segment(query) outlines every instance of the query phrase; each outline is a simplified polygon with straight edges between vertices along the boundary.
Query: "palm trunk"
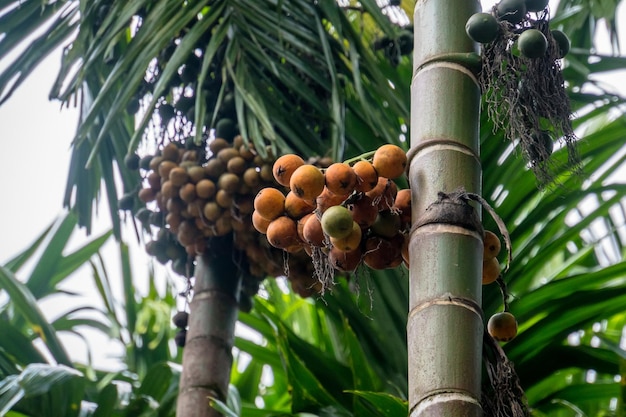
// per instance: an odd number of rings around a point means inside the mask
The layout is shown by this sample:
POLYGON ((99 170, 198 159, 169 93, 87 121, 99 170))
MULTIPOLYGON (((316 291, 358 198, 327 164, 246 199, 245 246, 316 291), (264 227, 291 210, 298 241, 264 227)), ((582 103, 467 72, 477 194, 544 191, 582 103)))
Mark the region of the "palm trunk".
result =
MULTIPOLYGON (((483 324, 480 307, 481 299, 482 237, 479 232, 445 222, 417 227, 412 233, 410 245, 410 299, 407 331, 409 354, 409 416, 481 416, 481 355, 483 324)), ((438 192, 450 192, 460 187, 479 195, 481 186, 481 170, 479 156, 479 130, 480 92, 476 77, 464 61, 466 54, 475 52, 475 46, 463 30, 468 17, 479 9, 479 2, 463 0, 417 1, 415 12, 415 31, 414 68, 412 86, 410 183, 412 191, 413 221, 420 217, 429 205, 437 200, 438 192)))
POLYGON ((227 396, 233 359, 232 352, 235 325, 238 317, 238 297, 241 281, 239 271, 232 261, 230 252, 220 250, 221 257, 216 254, 206 254, 197 258, 196 279, 194 287, 194 296, 190 306, 190 315, 189 328, 183 355, 183 368, 180 384, 176 416, 181 417, 205 417, 222 415, 209 406, 209 396, 225 401, 227 396))

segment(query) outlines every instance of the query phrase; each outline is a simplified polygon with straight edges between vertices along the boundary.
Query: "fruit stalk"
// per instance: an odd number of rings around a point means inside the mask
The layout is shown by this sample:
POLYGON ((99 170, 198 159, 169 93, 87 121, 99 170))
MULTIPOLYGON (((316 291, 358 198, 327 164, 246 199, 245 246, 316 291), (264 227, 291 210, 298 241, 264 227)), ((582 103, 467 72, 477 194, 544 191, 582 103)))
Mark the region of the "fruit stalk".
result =
MULTIPOLYGON (((483 331, 481 308, 482 252, 482 234, 463 226, 436 221, 412 229, 409 246, 410 266, 410 295, 407 334, 409 350, 409 416, 414 417, 451 416, 481 417, 481 354, 483 331)), ((478 124, 480 108, 480 89, 472 65, 458 60, 445 60, 445 56, 472 56, 478 49, 465 33, 465 23, 471 15, 479 10, 479 3, 462 0, 416 2, 414 22, 425 22, 414 25, 415 40, 411 119, 411 147, 409 167, 413 223, 417 224, 429 205, 437 200, 440 192, 449 192, 461 188, 480 195, 481 185, 478 124)))

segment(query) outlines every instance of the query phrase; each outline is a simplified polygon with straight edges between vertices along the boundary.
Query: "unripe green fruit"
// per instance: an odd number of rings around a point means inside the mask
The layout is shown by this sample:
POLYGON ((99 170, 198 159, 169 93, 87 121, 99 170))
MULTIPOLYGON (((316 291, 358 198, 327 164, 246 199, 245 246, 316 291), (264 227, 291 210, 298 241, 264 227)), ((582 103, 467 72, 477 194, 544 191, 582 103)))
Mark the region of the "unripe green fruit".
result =
POLYGON ((324 212, 321 219, 321 223, 324 233, 333 238, 340 239, 346 237, 351 233, 353 225, 353 219, 349 210, 345 207, 338 205, 329 208, 324 212))
POLYGON ((551 33, 557 44, 559 49, 558 48, 559 54, 557 55, 561 58, 565 57, 569 51, 571 45, 570 40, 567 35, 563 32, 559 30, 552 30, 551 33))
POLYGON ((518 47, 523 56, 533 59, 541 57, 546 54, 548 43, 546 37, 542 32, 536 29, 528 29, 521 34, 518 39, 518 47))
POLYGON ((139 168, 140 162, 140 157, 136 154, 127 154, 124 159, 124 165, 130 170, 136 170, 139 168))
POLYGON ((499 33, 500 27, 495 17, 488 13, 474 13, 468 20, 465 27, 467 35, 476 42, 483 43, 489 43, 495 40, 499 33))
POLYGON ((526 7, 527 11, 534 12, 538 12, 542 11, 548 6, 549 0, 526 0, 526 7))
POLYGON ((502 0, 496 7, 497 19, 505 21, 514 24, 520 23, 524 18, 527 12, 525 0, 502 0))

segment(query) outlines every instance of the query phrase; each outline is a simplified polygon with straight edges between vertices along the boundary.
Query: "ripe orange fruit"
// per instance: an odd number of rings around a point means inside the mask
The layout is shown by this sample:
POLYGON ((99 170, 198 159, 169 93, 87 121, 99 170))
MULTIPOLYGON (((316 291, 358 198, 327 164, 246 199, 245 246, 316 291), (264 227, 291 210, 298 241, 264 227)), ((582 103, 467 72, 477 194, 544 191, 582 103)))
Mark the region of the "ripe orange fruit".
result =
POLYGON ((254 227, 258 232, 262 234, 266 234, 267 230, 268 227, 271 221, 271 220, 266 219, 260 215, 256 210, 252 214, 252 222, 254 227))
POLYGON ((267 229, 266 234, 268 242, 273 246, 280 249, 285 249, 300 243, 298 236, 296 222, 292 219, 286 216, 281 216, 271 221, 267 229))
POLYGON ((372 164, 380 176, 381 176, 391 179, 397 178, 404 174, 407 163, 407 159, 406 154, 403 149, 395 145, 387 144, 378 148, 375 152, 373 157, 372 164))
POLYGON ((487 328, 490 335, 497 341, 510 341, 516 336, 518 328, 517 322, 514 316, 508 312, 501 312, 493 315, 488 321, 487 328))
POLYGON ((325 185, 325 178, 323 173, 318 168, 313 165, 306 164, 301 166, 294 171, 290 179, 290 190, 299 197, 306 200, 314 200, 323 192, 325 185))
POLYGON ((346 237, 353 231, 353 219, 350 211, 346 207, 340 206, 334 206, 327 209, 323 214, 321 218, 321 223, 324 233, 334 238, 339 239, 346 237))
POLYGON ((355 187, 357 191, 365 192, 369 191, 375 187, 378 183, 378 179, 379 175, 374 167, 371 162, 363 160, 355 163, 353 169, 357 176, 357 183, 355 187))
POLYGON ((343 195, 349 194, 354 191, 357 181, 357 177, 355 172, 351 166, 345 163, 334 163, 327 168, 325 172, 326 188, 334 194, 343 195))
POLYGON ((330 207, 342 204, 348 196, 346 195, 338 195, 333 193, 325 187, 321 194, 316 198, 316 202, 317 208, 321 214, 324 212, 330 207))
POLYGON ((489 259, 497 257, 501 249, 501 243, 497 235, 490 231, 486 230, 484 234, 483 243, 484 246, 483 259, 485 261, 489 259))
POLYGON ((269 187, 263 189, 258 192, 254 200, 254 210, 261 216, 268 220, 272 220, 278 217, 284 213, 284 208, 285 196, 277 189, 269 187))
POLYGON ((493 257, 495 258, 490 258, 483 261, 482 274, 482 284, 486 285, 496 281, 500 274, 500 265, 497 258, 493 257))
POLYGON ((336 248, 345 252, 352 251, 356 249, 360 246, 362 234, 362 230, 358 223, 353 221, 353 225, 352 230, 346 237, 338 239, 330 236, 330 241, 332 245, 336 248))
POLYGON ((316 215, 313 213, 309 213, 298 219, 297 224, 297 229, 299 238, 304 242, 306 242, 306 240, 303 233, 304 229, 304 226, 309 218, 310 217, 316 215))
POLYGON ((290 180, 292 175, 296 169, 305 164, 304 160, 297 155, 293 154, 287 154, 280 157, 274 162, 272 170, 273 176, 276 181, 280 184, 289 188, 290 184, 290 180))
POLYGON ((315 210, 315 206, 313 202, 305 200, 300 198, 290 191, 285 198, 284 206, 286 214, 290 217, 297 220, 301 218, 305 215, 311 213, 315 210))

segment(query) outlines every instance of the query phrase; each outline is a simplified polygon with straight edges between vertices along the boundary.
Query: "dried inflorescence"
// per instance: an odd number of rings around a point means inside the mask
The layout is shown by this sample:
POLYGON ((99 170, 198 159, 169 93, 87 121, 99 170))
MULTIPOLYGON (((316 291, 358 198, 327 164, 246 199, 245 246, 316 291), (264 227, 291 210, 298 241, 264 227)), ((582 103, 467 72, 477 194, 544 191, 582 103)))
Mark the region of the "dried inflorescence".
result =
POLYGON ((500 29, 499 35, 494 41, 482 45, 482 69, 480 73, 480 81, 489 117, 494 125, 494 130, 503 129, 506 137, 513 142, 518 141, 522 153, 541 185, 546 185, 554 179, 555 163, 550 157, 553 150, 553 139, 557 139, 568 148, 568 166, 578 171, 579 159, 575 145, 576 139, 571 122, 571 107, 564 85, 560 62, 563 52, 548 23, 548 12, 537 13, 537 20, 531 19, 527 15, 521 22, 514 24, 504 20, 498 22, 500 29), (547 41, 547 52, 536 58, 529 58, 520 53, 516 44, 521 34, 530 29, 536 29, 544 35, 547 41))

